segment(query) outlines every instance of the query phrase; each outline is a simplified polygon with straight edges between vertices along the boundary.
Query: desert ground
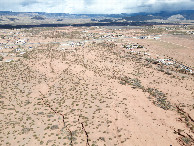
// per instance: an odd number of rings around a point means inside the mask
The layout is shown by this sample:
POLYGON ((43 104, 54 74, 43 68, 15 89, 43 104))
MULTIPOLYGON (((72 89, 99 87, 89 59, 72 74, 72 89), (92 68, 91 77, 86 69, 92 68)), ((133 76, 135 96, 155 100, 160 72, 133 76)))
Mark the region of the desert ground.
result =
POLYGON ((105 27, 72 27, 47 28, 13 29, 0 29, 0 36, 0 136, 0 146, 10 146, 14 145, 23 146, 37 146, 41 145, 56 146, 66 145, 91 146, 188 146, 194 145, 194 34, 189 34, 194 31, 194 27, 161 26, 129 29, 127 28, 105 27))

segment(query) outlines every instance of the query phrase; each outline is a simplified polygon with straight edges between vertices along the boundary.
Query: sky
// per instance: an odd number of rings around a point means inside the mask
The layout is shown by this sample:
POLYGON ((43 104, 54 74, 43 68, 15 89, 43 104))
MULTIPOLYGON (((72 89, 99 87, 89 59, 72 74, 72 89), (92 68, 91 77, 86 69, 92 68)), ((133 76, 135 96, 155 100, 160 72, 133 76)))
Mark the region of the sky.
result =
POLYGON ((4 11, 25 12, 38 12, 57 13, 61 13, 82 14, 112 14, 127 13, 148 12, 170 11, 183 10, 194 10, 194 0, 0 0, 0 11, 4 11))

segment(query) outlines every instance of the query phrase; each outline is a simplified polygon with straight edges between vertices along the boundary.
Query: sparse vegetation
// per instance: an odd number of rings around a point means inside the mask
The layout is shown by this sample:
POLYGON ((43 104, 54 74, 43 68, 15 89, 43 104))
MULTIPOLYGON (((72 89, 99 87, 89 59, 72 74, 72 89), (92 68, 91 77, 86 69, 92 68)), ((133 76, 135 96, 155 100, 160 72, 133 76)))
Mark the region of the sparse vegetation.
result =
MULTIPOLYGON (((139 146, 139 141, 148 145, 157 145, 159 140, 167 141, 171 140, 174 144, 193 145, 193 118, 191 114, 193 109, 193 104, 191 99, 193 95, 193 77, 190 71, 191 67, 173 59, 167 47, 160 41, 153 39, 142 40, 138 37, 146 32, 144 28, 140 29, 115 29, 104 27, 92 27, 29 28, 31 29, 4 30, 0 36, 3 36, 2 41, 8 42, 8 37, 15 36, 14 41, 11 38, 7 49, 3 43, 2 56, 4 57, 0 63, 0 105, 1 109, 0 116, 3 117, 0 123, 0 145, 11 145, 15 144, 20 145, 84 145, 88 146, 109 145, 129 145, 132 143, 139 146), (21 40, 26 38, 26 43, 22 44, 14 44, 16 40, 21 40), (126 44, 139 44, 129 49, 126 44), (153 132, 156 136, 156 140, 150 135, 153 132), (166 53, 170 56, 161 56, 166 53), (133 38, 130 36, 139 36, 133 38)), ((146 31, 149 32, 159 33, 160 29, 146 31)), ((189 65, 189 60, 185 59, 189 65)), ((167 35, 164 37, 172 37, 167 35)))

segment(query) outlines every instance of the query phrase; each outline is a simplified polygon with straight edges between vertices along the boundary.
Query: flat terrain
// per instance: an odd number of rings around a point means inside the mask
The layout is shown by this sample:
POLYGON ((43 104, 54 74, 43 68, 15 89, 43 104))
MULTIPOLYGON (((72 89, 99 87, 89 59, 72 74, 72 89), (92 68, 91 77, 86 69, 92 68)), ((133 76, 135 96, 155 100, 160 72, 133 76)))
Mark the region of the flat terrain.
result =
MULTIPOLYGON (((7 30, 1 29, 0 34, 0 109, 0 145, 22 145, 36 146, 41 145, 58 146, 62 145, 95 146, 176 146, 180 145, 185 146, 194 146, 194 47, 193 34, 174 35, 170 30, 165 29, 161 31, 165 26, 161 26, 161 28, 157 29, 147 27, 139 29, 99 27, 75 27, 41 28, 7 30)), ((186 32, 193 32, 192 28, 187 28, 186 32)), ((182 31, 186 28, 180 28, 176 31, 182 31)))

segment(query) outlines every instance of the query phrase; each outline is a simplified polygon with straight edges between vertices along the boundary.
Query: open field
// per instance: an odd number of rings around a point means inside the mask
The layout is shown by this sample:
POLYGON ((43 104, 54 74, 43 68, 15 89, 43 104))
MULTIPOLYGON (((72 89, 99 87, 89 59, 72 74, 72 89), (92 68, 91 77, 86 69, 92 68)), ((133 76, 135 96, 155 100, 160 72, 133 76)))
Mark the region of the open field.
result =
POLYGON ((170 30, 163 30, 164 26, 156 26, 161 28, 148 27, 136 28, 96 27, 70 27, 47 28, 13 29, 0 29, 0 132, 0 146, 17 145, 36 146, 40 145, 59 146, 63 145, 94 146, 179 146, 194 146, 194 47, 193 34, 187 33, 194 31, 193 28, 179 28, 179 31, 186 30, 186 34, 178 35, 173 34, 170 30))

